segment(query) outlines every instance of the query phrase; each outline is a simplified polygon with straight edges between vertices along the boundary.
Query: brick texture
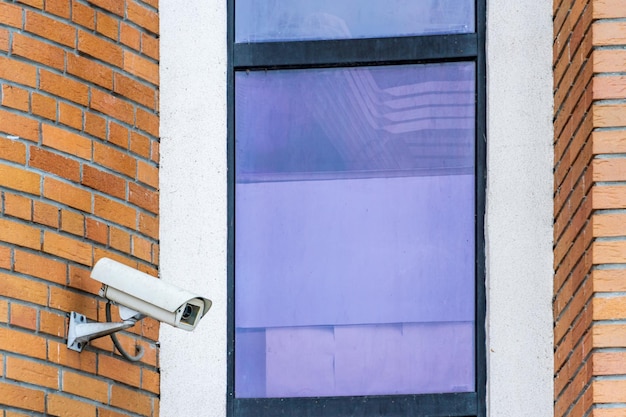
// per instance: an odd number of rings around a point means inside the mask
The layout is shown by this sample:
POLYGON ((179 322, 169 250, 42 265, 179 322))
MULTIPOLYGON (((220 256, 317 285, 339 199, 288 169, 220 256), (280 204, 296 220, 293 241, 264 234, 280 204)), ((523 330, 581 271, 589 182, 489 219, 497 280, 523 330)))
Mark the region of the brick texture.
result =
POLYGON ((625 71, 626 56, 622 50, 626 45, 626 3, 622 0, 572 0, 555 2, 554 21, 554 172, 554 322, 555 416, 610 416, 625 415, 626 387, 626 339, 623 325, 612 324, 626 317, 626 298, 622 295, 626 287, 626 216, 619 211, 626 208, 626 160, 620 156, 626 151, 626 80, 621 74, 625 71))
POLYGON ((100 284, 89 277, 91 266, 104 255, 153 274, 158 272, 158 161, 159 27, 158 3, 132 0, 14 0, 0 2, 0 416, 52 415, 57 416, 158 416, 159 375, 158 362, 158 325, 153 319, 142 322, 120 335, 120 340, 131 352, 138 344, 147 351, 143 360, 135 364, 121 358, 108 338, 99 339, 80 353, 66 349, 67 313, 74 310, 93 320, 104 321, 104 302, 97 295, 100 284))

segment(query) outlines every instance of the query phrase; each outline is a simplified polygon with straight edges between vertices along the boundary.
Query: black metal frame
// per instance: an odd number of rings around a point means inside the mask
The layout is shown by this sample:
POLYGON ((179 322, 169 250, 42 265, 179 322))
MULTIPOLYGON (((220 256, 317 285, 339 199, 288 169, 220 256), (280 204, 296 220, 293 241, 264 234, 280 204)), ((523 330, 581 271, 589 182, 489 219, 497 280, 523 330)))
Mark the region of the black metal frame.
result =
POLYGON ((228 79, 228 133, 228 290, 227 415, 231 417, 266 417, 283 416, 338 417, 357 416, 364 417, 383 416, 387 417, 424 416, 486 416, 486 372, 485 319, 486 309, 484 224, 486 175, 486 125, 485 0, 476 0, 476 32, 471 34, 318 41, 244 43, 234 44, 234 0, 227 0, 228 16, 228 79), (476 248, 475 276, 476 334, 476 391, 468 393, 383 396, 292 398, 235 398, 234 393, 234 279, 235 221, 234 134, 234 71, 299 68, 345 67, 457 61, 472 61, 476 63, 476 207, 475 212, 476 248))

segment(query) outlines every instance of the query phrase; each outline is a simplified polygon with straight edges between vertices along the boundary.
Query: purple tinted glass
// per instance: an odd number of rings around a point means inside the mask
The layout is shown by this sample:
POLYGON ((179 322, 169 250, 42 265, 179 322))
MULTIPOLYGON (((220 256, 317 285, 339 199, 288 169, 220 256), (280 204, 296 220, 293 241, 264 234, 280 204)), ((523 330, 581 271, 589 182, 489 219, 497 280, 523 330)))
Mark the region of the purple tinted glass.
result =
POLYGON ((474 66, 471 62, 443 64, 341 69, 294 70, 236 73, 236 100, 235 323, 236 328, 235 389, 237 397, 336 396, 474 391, 474 66))
POLYGON ((469 33, 474 31, 474 0, 285 0, 236 0, 235 4, 236 34, 236 42, 284 41, 299 40, 365 38, 441 34, 469 33))

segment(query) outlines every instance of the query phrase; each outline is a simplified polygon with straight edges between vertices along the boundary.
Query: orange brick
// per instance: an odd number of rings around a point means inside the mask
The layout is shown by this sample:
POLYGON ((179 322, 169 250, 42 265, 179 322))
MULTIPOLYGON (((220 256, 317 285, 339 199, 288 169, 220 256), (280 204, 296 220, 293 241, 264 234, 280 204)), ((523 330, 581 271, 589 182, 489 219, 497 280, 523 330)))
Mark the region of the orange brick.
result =
POLYGON ((6 29, 0 28, 0 51, 7 52, 8 52, 9 48, 9 31, 6 29))
POLYGON ((21 29, 22 23, 22 9, 19 7, 11 4, 5 3, 0 3, 0 24, 4 24, 10 26, 21 29))
MULTIPOLYGON (((39 359, 46 359, 46 338, 35 335, 29 332, 8 328, 0 327, 0 350, 8 351, 14 354, 18 354, 39 359)), ((2 395, 6 393, 2 387, 0 387, 0 404, 11 404, 2 401, 2 395)))
POLYGON ((48 119, 56 122, 57 114, 57 103, 54 98, 37 93, 32 93, 31 102, 31 109, 34 114, 48 119))
POLYGON ((23 169, 7 165, 0 163, 0 186, 2 186, 32 194, 38 195, 40 191, 40 175, 23 169))
POLYGON ((113 385, 111 391, 111 396, 110 403, 112 406, 127 410, 146 416, 150 416, 152 409, 152 401, 151 397, 139 391, 124 388, 118 385, 113 385))
POLYGON ((33 210, 33 221, 37 223, 41 224, 55 228, 59 226, 59 209, 55 206, 37 201, 34 201, 33 210))
POLYGON ((157 9, 158 9, 158 6, 159 0, 142 0, 143 2, 144 3, 151 6, 152 8, 157 9))
POLYGON ((81 353, 68 349, 65 343, 59 343, 52 340, 48 340, 48 360, 49 362, 69 367, 91 373, 95 373, 96 367, 96 353, 86 350, 81 353))
POLYGON ((137 110, 136 127, 146 132, 155 137, 159 137, 159 119, 157 115, 150 113, 138 108, 137 110))
POLYGON ((143 183, 148 185, 156 189, 159 185, 159 173, 158 168, 150 164, 144 162, 140 160, 138 162, 138 166, 137 179, 143 183))
MULTIPOLYGON (((0 323, 8 323, 8 309, 8 302, 4 300, 0 300, 0 323)), ((0 370, 0 377, 3 376, 2 372, 3 372, 1 368, 0 370)), ((0 360, 2 360, 2 357, 0 357, 0 360)))
POLYGON ((45 5, 45 11, 50 13, 68 19, 70 16, 70 0, 46 0, 45 5))
POLYGON ((58 369, 54 367, 38 362, 15 357, 7 357, 6 366, 7 378, 54 389, 58 389, 58 369))
POLYGON ((40 237, 41 233, 39 229, 31 226, 0 218, 0 241, 39 250, 40 246, 40 237))
POLYGON ((626 97, 626 77, 622 76, 606 76, 604 77, 594 77, 593 82, 593 91, 594 99, 620 99, 626 97))
POLYGON ((78 50, 83 53, 91 56, 104 62, 118 67, 122 67, 122 50, 120 46, 104 38, 79 30, 78 37, 78 50))
POLYGON ((65 52, 60 48, 17 33, 13 34, 12 50, 14 54, 56 69, 62 71, 64 70, 65 62, 65 52))
POLYGON ((618 22, 607 21, 603 22, 595 22, 592 27, 594 45, 598 46, 621 45, 626 44, 626 22, 620 21, 618 22))
POLYGON ((593 3, 593 15, 594 19, 622 18, 626 17, 626 0, 595 0, 593 3))
POLYGON ((139 213, 139 231, 143 234, 155 239, 158 239, 159 235, 159 226, 158 217, 145 213, 139 213))
POLYGON ((123 203, 121 203, 96 195, 94 197, 94 213, 95 215, 120 225, 125 226, 131 229, 135 229, 136 226, 137 216, 136 210, 123 203))
POLYGON ((149 138, 139 133, 131 131, 130 140, 130 150, 135 153, 145 158, 150 158, 151 148, 151 142, 149 138))
POLYGON ((591 417, 623 417, 626 413, 626 408, 597 408, 592 410, 592 412, 591 417))
POLYGON ((44 391, 36 390, 0 381, 0 403, 8 406, 20 408, 37 412, 44 412, 44 391))
POLYGON ((91 101, 90 102, 90 107, 94 110, 113 117, 127 124, 133 124, 135 119, 133 106, 125 100, 114 96, 107 92, 103 92, 97 89, 92 89, 91 101))
POLYGON ((48 394, 47 399, 47 411, 50 415, 69 417, 96 417, 96 407, 89 403, 80 401, 67 397, 56 394, 48 394))
POLYGON ((91 30, 95 29, 95 14, 94 10, 90 7, 86 6, 72 0, 72 21, 91 30))
POLYGON ((39 13, 28 10, 26 12, 26 17, 25 30, 40 36, 41 37, 69 47, 75 47, 76 29, 71 26, 57 20, 48 17, 39 13))
POLYGON ((152 162, 154 162, 158 164, 160 161, 160 146, 159 142, 155 140, 151 142, 151 158, 152 162))
POLYGON ((53 308, 68 312, 75 311, 86 316, 91 320, 97 320, 97 301, 92 297, 83 295, 73 291, 69 291, 55 286, 50 286, 50 307, 53 308))
POLYGON ((43 144, 56 149, 84 159, 91 159, 92 153, 92 144, 90 140, 78 134, 69 131, 65 129, 43 123, 42 128, 43 144))
POLYGON ((28 5, 39 9, 42 10, 44 6, 43 5, 43 0, 18 0, 19 3, 27 4, 28 5))
POLYGON ((626 318, 626 297, 595 297, 592 299, 593 305, 593 314, 594 320, 613 320, 626 318))
POLYGON ((125 360, 106 355, 100 355, 98 362, 98 375, 106 377, 132 386, 139 387, 140 385, 140 368, 135 366, 129 366, 129 363, 125 360))
POLYGON ((59 123, 66 125, 73 128, 77 130, 82 130, 83 126, 83 115, 82 108, 60 101, 59 104, 58 119, 59 123))
POLYGON ((131 253, 131 238, 129 233, 122 230, 114 227, 110 227, 110 246, 115 249, 116 249, 125 253, 131 253))
MULTIPOLYGON (((82 397, 89 398, 102 403, 107 403, 109 384, 101 380, 68 371, 63 371, 63 391, 71 393, 82 397)), ((99 360, 100 362, 104 356, 100 356, 99 360)), ((128 368, 128 363, 126 363, 126 367, 128 368)))
POLYGON ((147 240, 137 236, 132 236, 132 255, 148 262, 152 262, 152 246, 151 242, 147 240))
POLYGON ((66 210, 61 210, 61 230, 81 237, 85 235, 85 220, 84 215, 72 211, 66 210))
POLYGON ((110 120, 109 125, 107 141, 125 149, 129 149, 129 130, 125 127, 110 120))
POLYGON ((626 402, 626 380, 597 380, 592 382, 593 396, 593 401, 596 403, 622 403, 626 402))
POLYGON ((16 303, 12 303, 10 310, 10 324, 14 326, 36 331, 37 327, 37 310, 31 307, 16 303))
POLYGON ((115 41, 119 40, 118 39, 119 33, 119 20, 112 17, 111 16, 101 12, 96 12, 96 31, 101 34, 115 41))
POLYGON ((15 271, 28 275, 63 285, 67 284, 67 265, 63 262, 44 256, 38 253, 32 253, 16 250, 15 253, 15 271))
POLYGON ((40 332, 61 338, 67 338, 66 329, 67 329, 66 316, 53 313, 43 310, 40 311, 39 330, 40 332))
MULTIPOLYGON (((35 66, 25 63, 0 55, 0 79, 6 80, 32 87, 35 87, 37 83, 37 69, 35 66)), ((7 5, 7 3, 0 3, 0 5, 7 5)))
POLYGON ((135 179, 136 171, 136 159, 128 154, 118 150, 113 147, 95 142, 94 145, 94 162, 111 169, 115 171, 135 179))
POLYGON ((85 132, 89 134, 97 137, 101 139, 106 139, 106 120, 103 118, 93 113, 85 111, 85 132))
POLYGON ((30 153, 29 166, 40 169, 44 171, 52 173, 69 180, 74 181, 78 181, 80 178, 80 164, 76 161, 39 147, 32 146, 30 149, 30 153))
POLYGON ((117 0, 90 0, 90 3, 94 5, 102 8, 116 14, 121 17, 124 17, 124 3, 120 2, 117 0))
POLYGON ((159 71, 158 64, 142 57, 138 54, 125 50, 124 52, 123 69, 155 85, 159 85, 159 71))
POLYGON ((88 292, 92 294, 97 294, 101 286, 99 282, 95 280, 90 278, 91 270, 76 266, 72 265, 70 267, 70 279, 69 285, 74 288, 82 290, 88 292))
POLYGON ((626 269, 619 269, 601 270, 599 269, 592 272, 593 286, 594 292, 626 292, 626 269))
POLYGON ((142 83, 120 74, 115 73, 115 81, 114 92, 145 106, 152 110, 156 110, 156 91, 154 87, 142 83))
POLYGON ((9 247, 4 246, 0 246, 0 268, 7 269, 7 270, 11 269, 12 261, 11 262, 12 249, 9 247))
POLYGON ((126 23, 122 22, 120 28, 120 41, 125 45, 136 50, 140 50, 141 46, 141 41, 140 32, 135 28, 131 26, 126 23))
POLYGON ((610 72, 624 72, 626 69, 626 50, 612 49, 598 49, 593 51, 593 55, 592 59, 593 65, 593 70, 595 73, 610 72))
POLYGON ((26 220, 30 221, 32 217, 32 200, 28 198, 22 196, 9 193, 5 192, 4 196, 5 204, 5 215, 16 217, 26 220))
POLYGON ((148 317, 144 319, 140 322, 141 324, 141 335, 144 337, 149 339, 153 341, 157 341, 159 339, 159 335, 160 323, 153 319, 148 317))
POLYGON ((4 84, 6 85, 2 85, 2 105, 8 107, 16 109, 27 112, 29 111, 30 103, 29 92, 21 88, 4 84))
POLYGON ((108 226, 104 223, 87 217, 86 222, 86 238, 102 244, 108 244, 108 226))
POLYGON ((74 102, 83 105, 88 105, 88 86, 80 82, 71 79, 66 76, 55 74, 49 71, 41 70, 40 73, 40 89, 47 92, 74 102))
POLYGON ((14 162, 21 164, 25 164, 26 158, 26 148, 25 144, 13 139, 4 138, 0 136, 0 159, 2 159, 14 162))
POLYGON ((626 187, 622 186, 594 186, 592 190, 592 203, 594 209, 601 209, 622 208, 626 208, 626 194, 624 191, 626 187))
POLYGON ((160 374, 156 372, 150 370, 146 368, 142 368, 141 388, 145 390, 149 391, 155 394, 160 394, 160 374))
MULTIPOLYGON (((10 135, 16 135, 22 138, 37 142, 39 139, 39 121, 20 115, 8 112, 0 109, 0 132, 4 132, 10 135)), ((0 65, 2 64, 0 59, 0 65)))
MULTIPOLYGON (((129 415, 126 413, 120 413, 110 410, 102 408, 98 408, 98 417, 126 417, 129 415)), ((156 416, 159 414, 153 414, 156 416)))
POLYGON ((150 190, 135 183, 130 182, 129 185, 129 202, 147 210, 153 213, 158 214, 159 204, 159 197, 158 192, 150 190))
POLYGON ((153 33, 158 34, 159 32, 159 19, 158 14, 154 11, 148 8, 141 5, 137 2, 133 0, 129 0, 127 3, 127 16, 129 20, 135 23, 153 33))
POLYGON ((113 88, 113 70, 91 59, 72 54, 68 54, 68 59, 67 63, 68 73, 110 90, 113 88))
POLYGON ((43 251, 60 257, 64 259, 71 260, 84 265, 91 266, 92 264, 92 246, 85 242, 61 235, 49 231, 45 231, 44 236, 43 251))
POLYGON ((154 37, 154 36, 147 33, 141 33, 141 52, 145 55, 153 59, 158 61, 160 57, 159 54, 159 42, 158 38, 154 37))
POLYGON ((120 177, 103 171, 101 171, 88 165, 84 165, 83 172, 82 184, 88 187, 98 190, 115 197, 122 199, 124 199, 126 194, 126 181, 120 177))
POLYGON ((44 178, 44 196, 49 199, 62 203, 74 208, 87 212, 91 212, 91 193, 83 189, 74 186, 67 183, 56 180, 50 177, 44 178))

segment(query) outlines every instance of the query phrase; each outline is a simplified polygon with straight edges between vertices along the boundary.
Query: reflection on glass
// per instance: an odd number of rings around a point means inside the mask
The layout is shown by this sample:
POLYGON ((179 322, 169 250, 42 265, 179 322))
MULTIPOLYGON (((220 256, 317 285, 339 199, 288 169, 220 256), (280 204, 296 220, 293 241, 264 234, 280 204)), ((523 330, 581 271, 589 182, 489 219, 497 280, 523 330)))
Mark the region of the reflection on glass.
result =
POLYGON ((235 387, 237 397, 294 397, 459 392, 474 391, 474 65, 470 63, 339 69, 295 70, 241 73, 236 74, 235 319, 236 334, 235 387))
POLYGON ((236 42, 284 41, 299 40, 365 38, 437 34, 469 33, 474 31, 474 0, 287 0, 235 0, 236 42))

